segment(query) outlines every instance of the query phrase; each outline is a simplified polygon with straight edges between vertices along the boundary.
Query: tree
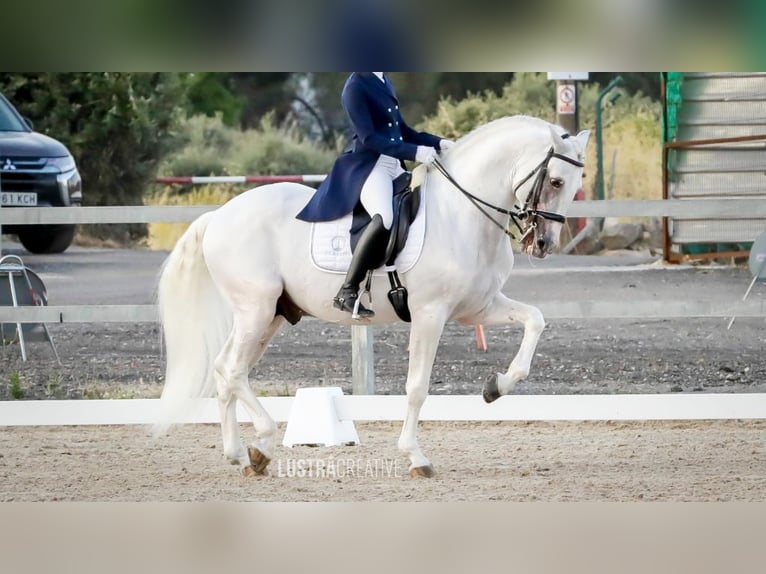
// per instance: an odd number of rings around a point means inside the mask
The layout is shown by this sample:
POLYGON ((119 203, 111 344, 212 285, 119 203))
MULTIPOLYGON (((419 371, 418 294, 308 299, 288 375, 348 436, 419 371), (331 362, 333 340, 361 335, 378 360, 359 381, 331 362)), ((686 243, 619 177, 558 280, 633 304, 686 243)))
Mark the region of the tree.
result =
POLYGON ((291 85, 291 80, 295 73, 287 72, 200 72, 187 74, 187 81, 189 88, 189 115, 202 114, 212 117, 220 113, 226 125, 249 129, 257 128, 264 117, 272 113, 277 123, 281 124, 290 113, 294 95, 291 85))
MULTIPOLYGON (((141 73, 102 72, 98 73, 0 73, 0 89, 35 125, 36 129, 64 142, 75 157, 83 179, 83 201, 85 205, 141 205, 144 192, 155 176, 158 162, 177 142, 176 130, 186 102, 183 86, 177 73, 141 73)), ((91 226, 88 231, 97 236, 127 240, 146 236, 146 227, 142 224, 91 226)))
POLYGON ((464 98, 470 93, 476 94, 491 91, 497 94, 502 93, 503 87, 514 78, 514 72, 444 72, 439 74, 434 95, 439 99, 449 97, 455 100, 460 100, 464 98))
POLYGON ((229 78, 230 84, 234 93, 243 99, 244 103, 241 119, 241 125, 242 129, 257 128, 265 115, 273 112, 277 124, 281 124, 288 114, 292 104, 292 96, 290 92, 288 83, 294 73, 286 72, 231 72, 226 74, 229 78))
MULTIPOLYGON (((489 90, 498 93, 502 92, 503 85, 512 79, 513 73, 462 73, 440 72, 415 73, 410 72, 391 72, 391 77, 402 105, 402 113, 411 125, 418 124, 425 117, 434 113, 440 100, 444 98, 461 99, 470 92, 477 93, 489 90)), ((340 99, 343 86, 348 76, 348 72, 303 73, 302 80, 293 83, 303 91, 303 98, 313 106, 312 115, 318 115, 324 127, 321 131, 330 134, 323 139, 330 142, 339 135, 347 135, 348 121, 341 107, 340 99)), ((309 117, 307 122, 311 123, 314 119, 309 117)))
POLYGON ((228 126, 239 126, 246 101, 244 97, 235 93, 229 74, 203 72, 189 74, 186 78, 190 115, 200 114, 210 117, 214 117, 220 114, 223 121, 228 126))

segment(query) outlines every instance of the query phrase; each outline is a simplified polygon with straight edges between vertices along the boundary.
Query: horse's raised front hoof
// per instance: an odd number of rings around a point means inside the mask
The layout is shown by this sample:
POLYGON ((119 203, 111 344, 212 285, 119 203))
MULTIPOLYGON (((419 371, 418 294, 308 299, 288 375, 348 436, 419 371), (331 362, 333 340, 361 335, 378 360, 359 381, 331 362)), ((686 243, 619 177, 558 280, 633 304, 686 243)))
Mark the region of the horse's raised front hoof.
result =
POLYGON ((412 478, 424 477, 425 478, 431 478, 435 475, 435 471, 432 465, 428 465, 426 466, 415 467, 410 469, 409 473, 412 478))
POLYGON ((491 403, 501 397, 498 386, 497 381, 497 374, 493 374, 486 380, 483 389, 483 397, 486 403, 491 403))
POLYGON ((250 475, 266 475, 266 468, 270 462, 271 459, 267 457, 258 449, 254 447, 248 447, 248 453, 251 465, 244 470, 251 468, 254 474, 250 475))

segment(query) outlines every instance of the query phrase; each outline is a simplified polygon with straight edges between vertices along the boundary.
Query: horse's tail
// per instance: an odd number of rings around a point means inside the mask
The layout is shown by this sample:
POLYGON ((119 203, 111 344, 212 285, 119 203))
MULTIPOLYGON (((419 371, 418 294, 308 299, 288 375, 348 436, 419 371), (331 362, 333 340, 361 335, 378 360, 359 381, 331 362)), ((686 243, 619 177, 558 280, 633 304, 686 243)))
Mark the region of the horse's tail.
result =
POLYGON ((154 427, 154 436, 165 435, 174 422, 179 422, 192 411, 198 403, 192 400, 212 395, 215 385, 213 378, 214 361, 231 330, 233 313, 213 282, 203 255, 202 241, 213 212, 209 212, 196 219, 179 240, 164 264, 160 276, 158 290, 158 302, 166 349, 166 364, 165 379, 161 399, 160 415, 154 427))

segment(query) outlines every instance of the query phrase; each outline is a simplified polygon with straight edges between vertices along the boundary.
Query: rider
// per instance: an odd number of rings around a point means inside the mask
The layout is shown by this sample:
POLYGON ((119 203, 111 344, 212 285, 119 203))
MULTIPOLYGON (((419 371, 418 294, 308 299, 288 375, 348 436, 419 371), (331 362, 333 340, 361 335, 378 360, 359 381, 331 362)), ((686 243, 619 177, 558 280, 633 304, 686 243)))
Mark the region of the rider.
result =
MULTIPOLYGON (((384 247, 393 221, 393 180, 404 172, 402 160, 413 160, 429 165, 437 158, 437 151, 446 151, 455 142, 424 132, 417 132, 406 124, 399 110, 399 102, 389 78, 382 72, 354 72, 347 80, 342 93, 341 101, 353 128, 354 136, 351 149, 338 157, 329 175, 297 217, 306 221, 331 221, 347 215, 360 202, 372 219, 357 243, 348 272, 342 286, 334 299, 334 307, 352 313, 358 296, 359 286, 367 272, 381 264, 381 251, 384 247)), ((359 317, 373 317, 375 312, 360 305, 358 311, 359 317)))

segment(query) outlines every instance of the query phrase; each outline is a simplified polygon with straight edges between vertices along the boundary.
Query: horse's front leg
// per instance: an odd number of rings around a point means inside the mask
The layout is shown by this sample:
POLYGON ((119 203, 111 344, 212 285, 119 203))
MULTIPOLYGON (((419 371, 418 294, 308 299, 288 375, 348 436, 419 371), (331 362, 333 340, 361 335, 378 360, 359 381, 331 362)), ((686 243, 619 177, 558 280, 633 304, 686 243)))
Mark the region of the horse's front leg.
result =
POLYGON ((524 335, 519 349, 505 374, 498 373, 493 375, 485 382, 483 393, 484 400, 489 403, 513 391, 517 382, 528 376, 539 338, 545 326, 545 322, 541 312, 538 308, 509 299, 499 292, 490 304, 477 318, 477 324, 491 325, 496 324, 507 324, 513 322, 521 322, 524 326, 524 335))
POLYGON ((409 471, 411 476, 431 477, 434 473, 433 467, 420 449, 417 439, 417 429, 420 410, 428 394, 429 382, 439 340, 443 330, 447 315, 442 309, 414 314, 410 333, 409 352, 410 353, 406 386, 406 391, 408 404, 406 416, 398 443, 398 448, 409 457, 410 463, 409 471))

